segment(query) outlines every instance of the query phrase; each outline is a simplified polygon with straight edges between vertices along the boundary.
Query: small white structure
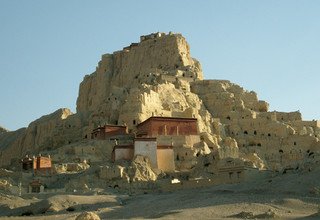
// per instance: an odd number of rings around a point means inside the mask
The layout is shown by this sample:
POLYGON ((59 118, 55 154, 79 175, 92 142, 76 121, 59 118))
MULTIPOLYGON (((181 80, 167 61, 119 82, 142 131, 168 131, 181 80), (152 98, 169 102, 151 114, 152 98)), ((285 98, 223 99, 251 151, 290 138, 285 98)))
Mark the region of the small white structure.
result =
POLYGON ((158 168, 157 157, 157 142, 156 138, 136 138, 134 142, 134 156, 138 155, 147 156, 150 160, 151 166, 154 168, 158 168))
POLYGON ((174 155, 173 147, 171 146, 157 146, 157 159, 158 169, 159 169, 165 172, 172 172, 175 170, 174 155))

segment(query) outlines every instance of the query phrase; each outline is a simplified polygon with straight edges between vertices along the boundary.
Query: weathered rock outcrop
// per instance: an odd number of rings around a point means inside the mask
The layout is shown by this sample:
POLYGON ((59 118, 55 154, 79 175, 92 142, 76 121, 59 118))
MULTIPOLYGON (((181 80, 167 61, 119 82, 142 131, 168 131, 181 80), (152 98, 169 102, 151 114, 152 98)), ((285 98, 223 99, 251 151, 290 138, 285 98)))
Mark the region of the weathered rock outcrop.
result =
POLYGON ((8 130, 0 126, 0 135, 4 133, 8 132, 8 130))
MULTIPOLYGON (((40 152, 45 149, 51 149, 56 146, 60 146, 69 142, 67 138, 69 134, 64 132, 63 130, 72 129, 71 125, 66 123, 72 120, 66 119, 73 114, 69 109, 59 109, 53 113, 42 117, 31 123, 27 128, 23 128, 16 131, 3 133, 0 137, 0 159, 0 165, 5 165, 10 163, 12 159, 16 158, 16 159, 20 158, 25 154, 35 154, 40 152)), ((79 122, 79 126, 81 129, 81 125, 79 122)))
POLYGON ((34 154, 47 150, 51 150, 90 138, 92 130, 98 126, 106 123, 128 126, 129 130, 134 132, 137 124, 152 116, 192 117, 198 119, 198 129, 205 146, 212 149, 220 158, 229 157, 242 157, 246 160, 251 160, 254 167, 275 169, 286 166, 299 166, 300 161, 314 158, 314 152, 319 151, 320 121, 303 121, 300 112, 268 112, 268 102, 259 100, 255 91, 248 92, 241 87, 226 80, 203 80, 203 76, 200 63, 190 56, 189 46, 184 37, 179 34, 171 34, 157 33, 141 37, 140 41, 111 54, 105 54, 92 74, 85 76, 80 86, 77 102, 77 111, 74 115, 69 109, 60 109, 31 123, 28 127, 12 132, 5 132, 0 129, 0 166, 8 165, 27 153, 34 154))

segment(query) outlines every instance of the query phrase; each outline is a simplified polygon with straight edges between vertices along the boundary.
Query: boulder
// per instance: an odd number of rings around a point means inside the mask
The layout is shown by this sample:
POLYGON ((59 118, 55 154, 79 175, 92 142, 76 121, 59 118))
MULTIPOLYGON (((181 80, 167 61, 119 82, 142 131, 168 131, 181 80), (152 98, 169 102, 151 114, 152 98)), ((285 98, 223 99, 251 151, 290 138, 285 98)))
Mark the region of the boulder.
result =
POLYGON ((82 213, 75 218, 75 220, 100 220, 100 217, 96 214, 93 212, 84 212, 82 213))

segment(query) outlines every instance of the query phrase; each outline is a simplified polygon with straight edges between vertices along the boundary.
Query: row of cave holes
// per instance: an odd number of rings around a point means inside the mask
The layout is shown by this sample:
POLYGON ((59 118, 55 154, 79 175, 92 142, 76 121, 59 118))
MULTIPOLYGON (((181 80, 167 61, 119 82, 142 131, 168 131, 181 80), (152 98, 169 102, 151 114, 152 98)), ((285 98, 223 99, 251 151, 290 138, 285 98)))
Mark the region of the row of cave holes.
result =
MULTIPOLYGON (((309 157, 315 154, 313 153, 315 152, 313 152, 309 150, 306 151, 309 157)), ((281 148, 279 151, 280 154, 283 154, 284 152, 281 148)), ((292 151, 290 151, 290 154, 292 154, 292 151)), ((299 152, 302 153, 301 149, 299 152)))
MULTIPOLYGON (((243 133, 244 135, 248 135, 249 134, 248 131, 245 130, 243 133)), ((272 136, 271 133, 267 133, 269 134, 266 136, 271 137, 272 136)), ((253 134, 256 135, 257 135, 257 131, 254 131, 253 134)), ((234 134, 234 132, 230 132, 232 133, 233 136, 234 134)), ((261 135, 262 136, 264 136, 263 132, 261 135)), ((237 132, 236 135, 239 135, 237 132)), ((275 136, 276 136, 276 135, 275 134, 275 136)))
MULTIPOLYGON (((227 116, 226 119, 231 120, 231 117, 229 116, 227 116)), ((267 120, 270 120, 270 117, 267 116, 267 118, 266 116, 267 120)), ((285 118, 281 117, 281 120, 284 121, 284 119, 285 118)), ((235 108, 233 108, 233 111, 235 111, 235 108)), ((253 110, 253 108, 250 109, 253 110)), ((244 117, 241 118, 244 119, 244 117)))
MULTIPOLYGON (((176 161, 180 161, 180 157, 179 154, 177 154, 176 159, 176 161)), ((199 151, 196 155, 196 157, 199 157, 200 156, 200 152, 199 151)), ((185 156, 188 156, 188 154, 186 151, 185 156)), ((215 156, 213 156, 213 160, 215 160, 215 156)), ((210 164, 205 164, 205 166, 208 166, 210 164)), ((184 159, 183 155, 182 158, 183 159, 184 159)))
MULTIPOLYGON (((263 145, 260 143, 256 143, 258 144, 250 144, 247 146, 257 146, 261 147, 263 145)), ((292 144, 295 146, 298 144, 295 142, 292 144)), ((243 148, 244 147, 247 145, 243 144, 243 148)))
MULTIPOLYGON (((243 133, 244 135, 248 135, 249 134, 248 131, 245 130, 243 133)), ((253 134, 256 135, 257 135, 257 131, 254 131, 253 134)), ((268 137, 271 137, 271 135, 272 134, 268 133, 268 137)), ((233 136, 234 134, 234 132, 230 132, 232 133, 233 136)), ((261 136, 264 136, 264 134, 261 134, 261 136)), ((237 132, 236 135, 239 135, 237 132)), ((276 135, 275 134, 275 136, 276 136, 276 135)))
MULTIPOLYGON (((245 117, 249 118, 251 119, 253 118, 250 118, 250 116, 251 115, 247 115, 244 117, 245 116, 240 117, 243 119, 245 119, 245 117)), ((231 117, 229 116, 227 116, 226 119, 231 120, 231 117)), ((232 108, 233 111, 235 111, 235 108, 232 108)))

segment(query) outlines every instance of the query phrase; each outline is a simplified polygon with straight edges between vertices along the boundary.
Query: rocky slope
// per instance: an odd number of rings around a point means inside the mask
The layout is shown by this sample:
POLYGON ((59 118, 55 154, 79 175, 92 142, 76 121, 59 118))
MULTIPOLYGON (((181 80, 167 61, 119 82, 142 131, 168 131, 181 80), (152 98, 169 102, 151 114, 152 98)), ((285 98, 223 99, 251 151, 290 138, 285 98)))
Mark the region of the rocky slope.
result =
POLYGON ((208 146, 219 151, 221 155, 232 148, 239 148, 241 156, 257 167, 266 167, 274 169, 295 163, 297 159, 310 159, 316 155, 320 148, 319 138, 320 133, 320 122, 303 122, 299 112, 288 113, 274 112, 268 112, 268 102, 259 100, 256 93, 247 91, 241 87, 228 81, 218 80, 203 80, 203 76, 200 63, 190 55, 189 45, 181 34, 171 34, 157 33, 141 37, 140 43, 134 43, 120 51, 103 55, 94 73, 85 76, 80 86, 77 102, 77 111, 74 115, 69 109, 60 109, 31 123, 28 127, 14 132, 8 132, 0 134, 0 166, 6 166, 26 154, 36 154, 45 150, 51 150, 90 138, 92 129, 104 123, 123 125, 127 125, 130 131, 134 131, 137 124, 153 116, 193 117, 198 119, 198 127, 202 137, 208 146))
POLYGON ((0 126, 0 135, 4 133, 8 132, 8 130, 0 126))

